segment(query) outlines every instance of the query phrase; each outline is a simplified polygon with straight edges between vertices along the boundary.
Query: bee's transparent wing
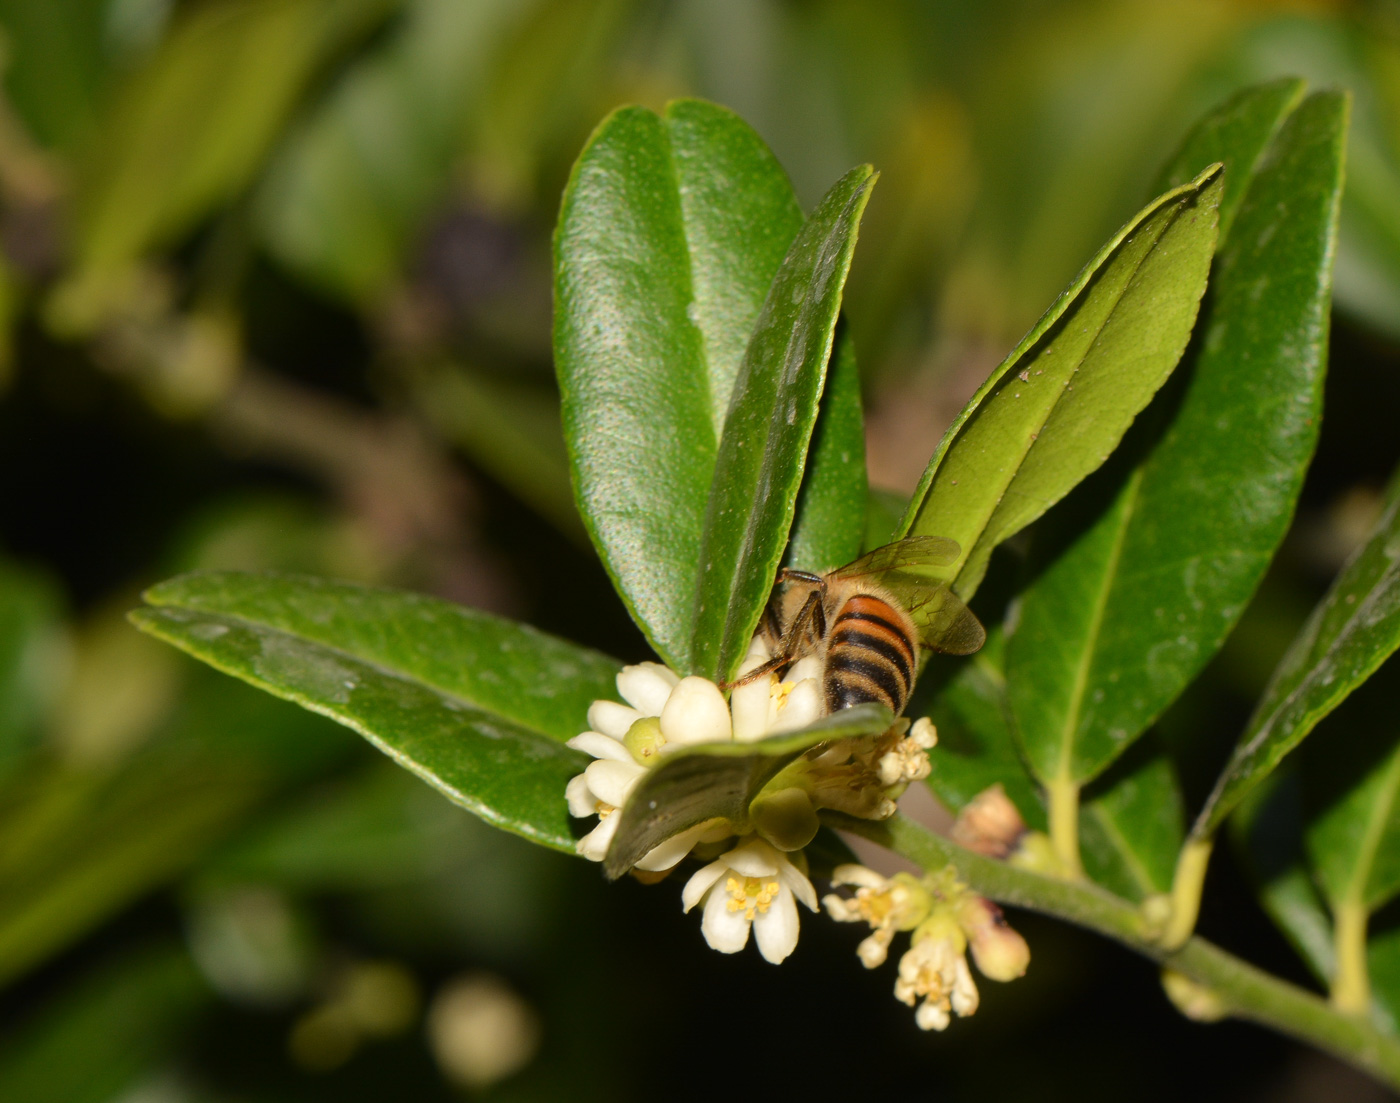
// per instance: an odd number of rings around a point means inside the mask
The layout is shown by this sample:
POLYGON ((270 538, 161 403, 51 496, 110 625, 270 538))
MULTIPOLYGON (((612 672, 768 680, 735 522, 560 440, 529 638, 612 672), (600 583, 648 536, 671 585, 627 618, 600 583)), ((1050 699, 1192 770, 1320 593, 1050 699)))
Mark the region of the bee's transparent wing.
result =
POLYGON ((896 574, 885 578, 885 585, 904 601, 919 633, 921 645, 929 650, 958 655, 972 654, 982 647, 986 638, 985 630, 976 616, 952 591, 946 582, 931 589, 926 581, 914 580, 912 593, 900 584, 910 576, 896 574))
POLYGON ((831 573, 831 578, 844 579, 873 576, 880 582, 879 576, 895 571, 916 572, 921 568, 946 567, 956 562, 960 554, 960 545, 952 539, 936 536, 916 536, 894 542, 875 549, 831 573))

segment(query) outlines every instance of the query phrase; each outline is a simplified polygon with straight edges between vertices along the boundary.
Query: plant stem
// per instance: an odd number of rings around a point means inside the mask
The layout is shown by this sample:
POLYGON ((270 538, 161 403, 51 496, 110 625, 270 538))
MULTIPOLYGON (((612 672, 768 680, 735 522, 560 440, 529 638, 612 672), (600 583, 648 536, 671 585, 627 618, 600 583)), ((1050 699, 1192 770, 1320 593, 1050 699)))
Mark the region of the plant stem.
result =
POLYGON ((1168 950, 1174 950, 1185 944, 1195 927, 1198 918, 1205 877, 1213 847, 1213 837, 1200 838, 1190 837, 1181 850, 1175 871, 1171 895, 1171 915, 1161 937, 1161 945, 1168 950))
POLYGON ((1077 879, 1083 877, 1078 837, 1079 797, 1079 784, 1067 775, 1050 780, 1045 787, 1048 805, 1048 825, 1052 847, 1056 856, 1067 875, 1077 879))
POLYGON ((1136 906, 1090 883, 1058 880, 976 855, 899 815, 883 823, 831 815, 830 825, 865 837, 933 871, 952 865, 961 879, 975 891, 997 901, 1054 916, 1103 934, 1197 982, 1215 995, 1228 1015, 1267 1026, 1313 1045, 1366 1070, 1394 1088, 1400 1088, 1400 1040, 1377 1030, 1365 1017, 1343 1013, 1317 995, 1272 976, 1200 938, 1191 936, 1178 950, 1165 950, 1136 906))
POLYGON ((1334 931, 1335 967, 1331 988, 1331 1004, 1337 1010, 1350 1015, 1367 1015, 1370 1007, 1370 989, 1366 950, 1367 928, 1369 914, 1362 901, 1353 899, 1338 903, 1334 908, 1334 931))

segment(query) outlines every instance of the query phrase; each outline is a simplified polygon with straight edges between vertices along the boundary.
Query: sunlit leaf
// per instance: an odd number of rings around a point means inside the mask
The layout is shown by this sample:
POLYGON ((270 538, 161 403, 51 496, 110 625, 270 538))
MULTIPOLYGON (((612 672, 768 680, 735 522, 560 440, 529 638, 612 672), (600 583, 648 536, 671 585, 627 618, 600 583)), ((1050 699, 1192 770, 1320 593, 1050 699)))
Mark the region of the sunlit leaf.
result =
MULTIPOLYGON (((831 355, 844 284, 854 250, 859 222, 876 176, 869 165, 853 169, 834 185, 797 235, 772 283, 741 363, 718 451, 702 536, 691 660, 693 667, 718 681, 730 677, 748 648, 786 546, 831 355)), ((850 380, 836 413, 838 430, 850 432, 850 380)))
POLYGON ((353 728, 398 762, 486 821, 555 848, 572 851, 573 838, 562 793, 568 781, 588 760, 562 743, 586 728, 586 711, 593 699, 612 696, 618 664, 604 656, 511 622, 423 596, 293 576, 210 573, 174 579, 147 592, 150 606, 131 614, 138 626, 223 671, 353 728))
POLYGON ((1251 597, 1288 526, 1318 436, 1327 345, 1330 283, 1346 126, 1346 99, 1332 92, 1311 96, 1281 124, 1300 92, 1296 82, 1282 82, 1245 94, 1205 120, 1168 175, 1184 176, 1206 161, 1224 160, 1229 204, 1220 209, 1229 235, 1221 242, 1199 340, 1159 403, 1134 427, 1121 452, 1037 532, 1036 579, 1023 593, 1007 652, 1009 700, 1030 761, 1043 780, 1060 776, 1078 783, 1095 776, 1140 735, 1215 654, 1251 597))
POLYGON ((706 505, 731 389, 770 284, 803 219, 783 170, 753 131, 727 110, 691 100, 670 106, 664 119, 642 108, 623 108, 603 122, 577 161, 564 198, 555 239, 555 355, 576 497, 594 544, 634 618, 668 666, 691 669, 693 612, 706 505))
POLYGON ((723 818, 738 826, 747 826, 749 805, 764 785, 804 752, 827 740, 877 734, 888 728, 893 718, 888 709, 875 704, 863 704, 831 714, 805 729, 752 742, 726 742, 689 746, 669 755, 642 778, 619 814, 623 816, 607 854, 603 869, 609 877, 619 877, 656 846, 680 832, 713 818, 723 818))
POLYGON ((932 534, 950 537, 962 545, 962 558, 948 570, 959 594, 968 600, 980 582, 993 548, 1043 513, 1106 459, 1130 424, 1170 374, 1185 348, 1204 288, 1216 237, 1216 212, 1222 185, 1219 167, 1211 167, 1191 183, 1164 194, 1141 211, 1092 260, 964 408, 938 445, 901 525, 900 535, 932 534))

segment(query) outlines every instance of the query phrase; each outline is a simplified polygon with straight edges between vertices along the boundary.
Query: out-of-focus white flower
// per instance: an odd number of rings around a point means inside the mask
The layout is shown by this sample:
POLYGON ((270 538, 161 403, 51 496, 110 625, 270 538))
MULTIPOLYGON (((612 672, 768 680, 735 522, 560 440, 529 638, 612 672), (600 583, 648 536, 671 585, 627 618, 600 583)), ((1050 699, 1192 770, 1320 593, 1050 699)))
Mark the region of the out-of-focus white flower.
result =
POLYGON ((785 959, 797 945, 800 924, 795 903, 799 900, 810 910, 817 911, 817 896, 809 880, 786 855, 757 837, 751 837, 694 874, 683 889, 683 903, 686 913, 703 902, 702 932, 709 946, 726 954, 740 951, 747 943, 751 927, 763 958, 775 964, 785 959))
POLYGON ((933 905, 933 895, 910 874, 900 873, 889 879, 864 866, 853 864, 837 866, 831 877, 832 886, 852 886, 856 890, 850 899, 831 893, 821 900, 831 917, 841 922, 866 922, 873 932, 858 945, 857 954, 867 969, 876 968, 886 960, 890 944, 897 931, 911 930, 927 918, 933 905))
POLYGON ((953 1013, 965 1017, 974 1014, 979 1004, 979 995, 965 957, 966 939, 958 925, 949 916, 939 913, 916 929, 910 949, 900 959, 894 993, 897 999, 912 1007, 919 1003, 915 1016, 916 1023, 921 1029, 942 1031, 948 1026, 953 1013))

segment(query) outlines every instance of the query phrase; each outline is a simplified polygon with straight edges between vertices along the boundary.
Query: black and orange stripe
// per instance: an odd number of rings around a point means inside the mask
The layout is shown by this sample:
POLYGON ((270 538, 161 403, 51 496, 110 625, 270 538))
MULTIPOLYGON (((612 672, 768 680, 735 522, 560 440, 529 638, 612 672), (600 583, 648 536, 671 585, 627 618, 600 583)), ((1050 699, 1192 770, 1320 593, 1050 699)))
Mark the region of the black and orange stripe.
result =
POLYGON ((857 594, 847 599, 834 619, 825 662, 825 688, 829 713, 865 702, 885 703, 896 715, 901 712, 908 699, 917 668, 917 646, 907 626, 907 618, 883 599, 869 594, 857 594))

